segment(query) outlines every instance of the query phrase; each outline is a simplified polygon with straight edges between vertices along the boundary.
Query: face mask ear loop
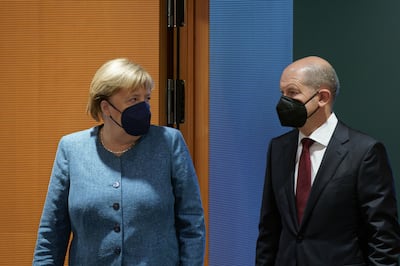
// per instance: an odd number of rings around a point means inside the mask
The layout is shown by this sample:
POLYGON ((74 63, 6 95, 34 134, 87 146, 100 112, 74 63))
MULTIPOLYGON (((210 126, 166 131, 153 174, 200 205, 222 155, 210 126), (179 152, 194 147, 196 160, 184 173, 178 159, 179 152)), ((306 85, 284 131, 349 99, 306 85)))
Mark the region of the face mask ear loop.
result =
MULTIPOLYGON (((112 121, 120 127, 123 128, 122 125, 117 122, 111 115, 110 113, 109 117, 112 121)), ((107 100, 106 99, 107 103, 108 103, 116 110, 121 113, 123 113, 115 107, 112 103, 107 100)))
POLYGON ((316 93, 311 96, 304 104, 305 105, 315 97, 320 91, 318 91, 320 90, 316 91, 316 93))
MULTIPOLYGON (((307 120, 309 118, 316 113, 319 108, 319 105, 311 114, 307 116, 307 120)), ((318 90, 311 98, 304 103, 304 105, 305 105, 315 97, 319 92, 318 90)))
POLYGON ((104 100, 108 102, 106 103, 108 103, 116 110, 121 113, 123 113, 118 109, 110 102, 106 99, 104 100))
POLYGON ((120 127, 123 128, 121 124, 119 124, 110 114, 109 118, 116 124, 120 127))

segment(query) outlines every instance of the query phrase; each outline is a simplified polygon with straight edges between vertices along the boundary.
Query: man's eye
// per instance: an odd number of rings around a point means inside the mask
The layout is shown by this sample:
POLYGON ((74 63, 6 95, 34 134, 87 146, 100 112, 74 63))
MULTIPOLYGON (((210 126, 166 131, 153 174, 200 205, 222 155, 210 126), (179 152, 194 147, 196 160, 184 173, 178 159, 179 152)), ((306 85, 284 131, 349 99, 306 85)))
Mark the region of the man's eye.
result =
POLYGON ((298 95, 298 92, 293 91, 289 91, 287 94, 287 96, 291 97, 294 96, 298 95))

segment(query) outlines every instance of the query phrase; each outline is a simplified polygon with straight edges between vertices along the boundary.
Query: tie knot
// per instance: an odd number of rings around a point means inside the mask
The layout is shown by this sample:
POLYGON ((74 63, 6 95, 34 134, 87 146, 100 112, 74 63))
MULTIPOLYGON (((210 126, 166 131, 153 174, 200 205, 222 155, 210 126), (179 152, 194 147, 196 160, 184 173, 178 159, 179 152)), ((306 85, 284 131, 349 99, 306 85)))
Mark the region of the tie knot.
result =
POLYGON ((304 138, 300 141, 302 142, 303 149, 308 149, 314 142, 315 141, 309 138, 304 138))

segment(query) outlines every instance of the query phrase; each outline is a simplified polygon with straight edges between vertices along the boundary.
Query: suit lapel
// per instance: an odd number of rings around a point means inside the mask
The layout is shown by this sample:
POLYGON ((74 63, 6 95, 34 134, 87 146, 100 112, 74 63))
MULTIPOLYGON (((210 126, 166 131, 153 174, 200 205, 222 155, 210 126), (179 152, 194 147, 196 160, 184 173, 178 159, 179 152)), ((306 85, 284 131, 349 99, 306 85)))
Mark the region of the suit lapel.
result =
POLYGON ((328 145, 320 166, 311 189, 311 190, 307 204, 304 214, 302 224, 306 223, 318 199, 328 183, 332 178, 336 172, 336 170, 346 155, 348 151, 343 144, 348 141, 348 129, 339 122, 331 139, 328 145))
POLYGON ((292 165, 285 165, 283 169, 282 175, 285 179, 285 183, 281 192, 284 194, 283 199, 287 205, 289 212, 288 211, 291 229, 294 231, 297 231, 298 224, 297 219, 297 213, 295 200, 294 189, 294 178, 295 158, 297 150, 298 130, 292 132, 291 138, 287 138, 287 140, 282 147, 282 162, 292 162, 292 165))

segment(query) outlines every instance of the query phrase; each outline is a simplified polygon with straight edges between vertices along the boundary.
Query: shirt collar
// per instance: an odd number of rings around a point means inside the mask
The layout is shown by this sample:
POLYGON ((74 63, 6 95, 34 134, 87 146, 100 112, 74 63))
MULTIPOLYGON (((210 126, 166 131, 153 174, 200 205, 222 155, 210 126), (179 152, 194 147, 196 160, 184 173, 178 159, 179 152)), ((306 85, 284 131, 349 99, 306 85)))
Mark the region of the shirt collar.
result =
MULTIPOLYGON (((332 113, 324 124, 323 124, 318 128, 309 136, 307 136, 316 142, 317 142, 325 146, 325 148, 328 144, 332 136, 338 122, 338 120, 335 114, 333 113, 332 113)), ((306 136, 300 132, 299 133, 299 142, 306 136)))

